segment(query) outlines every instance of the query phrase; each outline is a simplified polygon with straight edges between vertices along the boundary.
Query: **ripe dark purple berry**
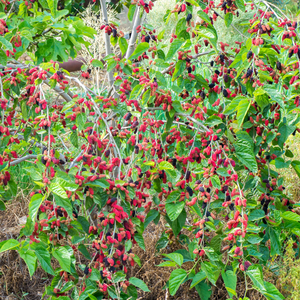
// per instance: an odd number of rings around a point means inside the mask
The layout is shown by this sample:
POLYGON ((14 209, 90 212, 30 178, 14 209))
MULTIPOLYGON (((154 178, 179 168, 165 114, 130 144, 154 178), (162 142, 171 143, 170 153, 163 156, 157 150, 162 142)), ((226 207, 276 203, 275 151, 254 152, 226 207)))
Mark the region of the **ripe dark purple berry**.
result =
POLYGON ((187 16, 186 21, 188 22, 192 19, 192 15, 190 12, 187 16))
POLYGON ((276 64, 277 70, 281 71, 282 69, 282 68, 281 64, 278 60, 276 64))
POLYGON ((187 185, 186 190, 189 194, 191 197, 193 194, 193 190, 188 186, 187 185))

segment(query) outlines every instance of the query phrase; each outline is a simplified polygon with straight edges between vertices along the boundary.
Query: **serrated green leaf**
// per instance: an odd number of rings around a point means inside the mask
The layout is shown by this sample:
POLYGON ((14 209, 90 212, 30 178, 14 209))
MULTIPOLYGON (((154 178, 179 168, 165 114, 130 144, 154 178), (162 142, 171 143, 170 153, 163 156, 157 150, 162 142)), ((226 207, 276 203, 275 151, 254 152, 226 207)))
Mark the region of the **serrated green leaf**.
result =
POLYGON ((135 50, 130 57, 130 60, 132 60, 136 58, 141 55, 149 49, 149 43, 145 42, 139 44, 138 45, 135 50))
POLYGON ((175 295, 178 289, 183 282, 186 278, 187 276, 187 272, 183 269, 176 269, 171 273, 169 281, 169 287, 170 295, 173 296, 175 295))
POLYGON ((150 291, 147 286, 142 280, 135 277, 131 277, 129 280, 130 283, 135 286, 139 288, 145 292, 150 292, 150 291))

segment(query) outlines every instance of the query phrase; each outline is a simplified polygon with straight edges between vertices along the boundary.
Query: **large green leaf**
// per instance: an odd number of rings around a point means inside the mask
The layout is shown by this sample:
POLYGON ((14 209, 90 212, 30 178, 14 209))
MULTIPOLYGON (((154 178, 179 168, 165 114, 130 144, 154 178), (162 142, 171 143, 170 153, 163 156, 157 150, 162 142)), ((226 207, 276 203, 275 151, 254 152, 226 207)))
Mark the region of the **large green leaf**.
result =
POLYGON ((144 239, 142 234, 138 233, 137 232, 134 236, 134 238, 138 245, 145 251, 145 244, 144 239))
POLYGON ((224 269, 222 272, 222 276, 225 286, 230 297, 236 296, 236 291, 235 293, 237 282, 237 276, 233 271, 229 270, 228 269, 225 273, 224 269))
POLYGON ((34 251, 32 250, 28 250, 26 251, 19 251, 20 256, 25 262, 28 268, 30 276, 32 276, 34 273, 36 269, 37 265, 37 257, 34 251))
POLYGON ((176 203, 166 203, 165 207, 168 215, 171 221, 175 221, 178 217, 182 211, 185 205, 185 202, 183 201, 176 203))
POLYGON ((50 188, 53 193, 54 194, 64 199, 68 199, 68 197, 64 189, 60 184, 56 182, 52 182, 50 185, 50 188))
POLYGON ((138 45, 135 50, 130 57, 131 61, 132 60, 136 58, 141 55, 149 49, 149 43, 145 42, 143 43, 138 44, 138 45))
POLYGON ((221 272, 219 268, 209 262, 202 262, 201 267, 202 271, 203 269, 209 281, 214 285, 215 285, 217 280, 218 280, 220 273, 221 272))
POLYGON ((169 281, 169 288, 171 296, 174 296, 176 293, 181 284, 183 283, 187 276, 187 272, 183 269, 176 269, 171 273, 169 281))
POLYGON ((71 257, 72 253, 65 248, 67 247, 61 246, 58 248, 54 249, 52 253, 54 257, 58 260, 62 269, 68 272, 70 272, 71 264, 71 257))
POLYGON ((179 75, 180 76, 182 74, 186 67, 186 62, 184 60, 180 60, 176 63, 174 72, 172 77, 172 81, 175 81, 179 75))
POLYGON ((282 218, 287 220, 300 222, 300 215, 297 214, 289 211, 287 211, 282 214, 282 218))
POLYGON ((202 281, 207 278, 206 274, 204 270, 200 270, 194 277, 191 284, 190 288, 192 288, 202 281))
POLYGON ((250 278, 254 286, 258 291, 262 293, 266 292, 265 286, 264 283, 262 271, 260 266, 258 265, 254 265, 250 266, 246 272, 246 273, 250 278))
POLYGON ((280 233, 279 231, 274 228, 268 227, 267 230, 268 235, 269 233, 271 244, 271 251, 270 253, 272 256, 277 254, 280 255, 281 253, 280 233))
POLYGON ((245 132, 239 132, 235 135, 237 135, 237 140, 234 144, 235 149, 235 153, 238 159, 249 169, 253 172, 255 173, 258 171, 257 164, 256 160, 254 155, 253 146, 250 141, 251 139, 249 135, 245 132))
POLYGON ((226 27, 229 27, 231 24, 233 20, 233 14, 229 12, 227 14, 226 12, 225 19, 224 17, 226 27))
POLYGON ((54 195, 56 205, 63 207, 71 218, 73 219, 73 210, 71 202, 71 199, 66 199, 62 198, 57 195, 54 195))
POLYGON ((34 221, 38 212, 39 209, 44 199, 44 196, 42 194, 38 193, 32 196, 29 205, 29 217, 34 221))
POLYGON ((50 254, 47 250, 47 249, 42 247, 42 246, 36 244, 32 244, 31 248, 32 247, 40 263, 42 268, 48 273, 52 275, 55 275, 55 273, 51 265, 51 259, 50 254))
POLYGON ((195 287, 199 295, 201 300, 210 300, 211 294, 212 294, 211 287, 211 286, 204 281, 202 281, 195 286, 195 287))
POLYGON ((142 280, 135 277, 131 277, 129 280, 130 283, 135 286, 139 288, 145 292, 150 292, 150 291, 147 286, 142 280))
POLYGON ((250 101, 248 99, 244 99, 240 101, 238 106, 237 115, 238 127, 241 128, 241 124, 242 125, 250 107, 250 101))
POLYGON ((168 254, 164 254, 162 255, 170 259, 176 263, 177 265, 181 266, 183 262, 183 256, 181 254, 177 253, 172 253, 168 254))
POLYGON ((175 54, 176 53, 177 53, 180 48, 185 41, 183 40, 177 39, 173 41, 168 52, 166 56, 165 61, 169 61, 175 54))
POLYGON ((17 240, 11 239, 3 241, 0 244, 0 253, 5 251, 14 249, 18 247, 20 243, 17 240))
POLYGON ((235 0, 235 5, 244 12, 245 12, 245 7, 244 0, 235 0))

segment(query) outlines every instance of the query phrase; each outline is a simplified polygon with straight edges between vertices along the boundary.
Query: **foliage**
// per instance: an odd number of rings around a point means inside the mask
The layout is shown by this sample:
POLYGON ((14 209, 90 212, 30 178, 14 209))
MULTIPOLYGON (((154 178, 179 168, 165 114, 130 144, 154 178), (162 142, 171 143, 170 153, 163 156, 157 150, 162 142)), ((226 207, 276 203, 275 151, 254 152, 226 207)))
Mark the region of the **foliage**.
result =
MULTIPOLYGON (((167 284, 170 294, 175 295, 181 285, 187 282, 196 289, 202 300, 211 298, 211 288, 221 277, 231 298, 236 296, 237 281, 240 274, 251 280, 252 286, 268 299, 285 299, 273 284, 264 280, 263 266, 269 264, 272 258, 283 255, 286 238, 292 240, 295 247, 299 248, 300 220, 298 205, 286 195, 283 179, 272 167, 279 169, 292 166, 300 176, 300 162, 293 159, 293 154, 285 145, 289 136, 298 132, 299 81, 299 29, 296 22, 286 20, 266 1, 255 3, 240 0, 215 3, 196 0, 178 2, 164 17, 166 23, 174 14, 177 20, 174 33, 163 32, 146 24, 139 25, 141 16, 152 9, 153 3, 141 0, 132 2, 127 17, 135 23, 130 41, 126 41, 116 24, 105 21, 100 28, 106 33, 106 56, 104 60, 92 60, 92 67, 106 69, 111 86, 107 86, 99 93, 83 85, 80 80, 61 70, 56 62, 74 57, 83 44, 88 46, 85 37, 93 38, 94 30, 84 25, 80 18, 70 15, 68 8, 57 10, 57 1, 19 1, 10 3, 3 0, 0 6, 1 107, 0 208, 4 209, 4 201, 15 197, 18 189, 11 167, 21 164, 35 187, 30 196, 28 219, 17 240, 10 239, 0 243, 0 251, 17 250, 26 263, 31 277, 39 265, 54 278, 43 294, 53 299, 138 299, 138 293, 151 291, 146 283, 135 277, 127 278, 128 268, 142 262, 132 250, 133 243, 145 250, 143 233, 150 222, 158 223, 162 217, 167 225, 157 247, 158 251, 165 247, 173 235, 187 246, 180 251, 165 254, 165 261, 160 267, 175 267, 167 284), (250 38, 242 35, 244 41, 231 44, 220 42, 213 24, 220 17, 228 29, 240 10, 253 13, 246 28, 250 38), (64 104, 48 99, 45 85, 64 98, 64 104), (28 54, 33 62, 29 66, 21 62, 23 54, 28 54), (123 57, 110 53, 111 45, 119 47, 123 57), (161 42, 164 35, 171 35, 168 43, 161 42), (60 265, 54 270, 53 259, 60 265), (24 166, 24 161, 33 162, 24 166)), ((101 6, 104 17, 107 7, 101 6)))
POLYGON ((299 284, 300 260, 296 258, 298 250, 297 244, 294 243, 292 239, 287 242, 287 244, 284 255, 280 261, 279 275, 278 280, 276 285, 284 292, 285 299, 294 300, 299 299, 300 296, 298 288, 299 284))

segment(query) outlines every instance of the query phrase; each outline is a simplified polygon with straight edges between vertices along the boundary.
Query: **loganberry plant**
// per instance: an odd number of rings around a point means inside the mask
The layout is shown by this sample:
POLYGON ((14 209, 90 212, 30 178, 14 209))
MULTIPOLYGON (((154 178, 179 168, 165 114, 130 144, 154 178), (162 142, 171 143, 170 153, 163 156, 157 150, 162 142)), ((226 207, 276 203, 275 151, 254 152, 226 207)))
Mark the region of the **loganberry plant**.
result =
MULTIPOLYGON (((16 196, 17 186, 11 173, 12 166, 30 161, 25 167, 34 185, 30 198, 28 219, 17 240, 9 239, 0 243, 0 251, 17 250, 26 263, 31 277, 39 265, 54 278, 43 294, 51 299, 136 299, 142 292, 149 292, 147 284, 135 277, 127 278, 128 270, 140 261, 133 248, 134 243, 145 250, 143 234, 149 224, 164 219, 165 228, 156 250, 164 249, 172 237, 180 241, 184 248, 164 255, 166 260, 159 267, 174 267, 166 286, 172 296, 186 282, 197 290, 201 299, 211 299, 211 285, 222 279, 231 298, 237 296, 236 287, 238 278, 245 277, 245 300, 249 283, 268 299, 285 299, 275 286, 264 279, 263 268, 275 261, 270 259, 282 255, 287 240, 293 238, 295 248, 299 247, 300 213, 296 203, 286 195, 283 179, 276 170, 292 166, 300 177, 300 162, 293 160, 293 154, 285 144, 289 136, 297 133, 299 97, 298 93, 300 46, 298 23, 290 20, 274 5, 265 1, 246 2, 242 0, 214 1, 198 0, 178 1, 173 9, 166 12, 165 21, 176 18, 177 22, 172 32, 160 31, 143 22, 143 17, 156 5, 147 0, 132 0, 127 17, 134 23, 128 43, 117 24, 107 21, 106 1, 100 1, 107 56, 101 61, 91 60, 92 67, 106 69, 108 79, 101 91, 83 84, 81 79, 59 68, 59 63, 74 57, 82 46, 89 47, 83 36, 92 37, 95 32, 76 17, 69 15, 68 9, 58 9, 58 0, 0 1, 0 91, 1 113, 0 140, 0 208, 5 210, 5 202, 16 196), (242 41, 232 45, 220 42, 213 24, 220 17, 227 28, 233 26, 242 41), (252 16, 242 33, 232 25, 232 21, 245 11, 251 12, 252 16), (119 47, 121 54, 111 52, 111 45, 119 47), (32 61, 25 61, 23 54, 27 54, 32 61), (193 262, 193 268, 186 267, 186 262, 193 262), (55 93, 64 101, 57 101, 55 93)), ((82 77, 89 78, 89 72, 83 71, 82 77)))

